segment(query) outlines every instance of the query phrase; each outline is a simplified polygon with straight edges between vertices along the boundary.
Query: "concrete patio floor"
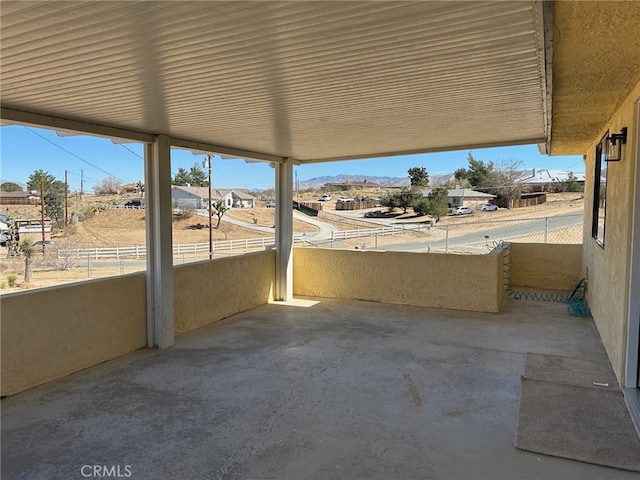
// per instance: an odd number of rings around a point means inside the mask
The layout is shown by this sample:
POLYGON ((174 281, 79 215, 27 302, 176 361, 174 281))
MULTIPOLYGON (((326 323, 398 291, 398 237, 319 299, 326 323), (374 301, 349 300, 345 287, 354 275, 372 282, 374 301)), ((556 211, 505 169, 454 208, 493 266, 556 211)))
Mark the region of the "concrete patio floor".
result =
POLYGON ((592 320, 569 317, 563 304, 509 301, 501 314, 485 314, 340 300, 299 298, 289 303, 266 305, 180 337, 175 348, 164 350, 143 350, 2 400, 2 479, 87 479, 85 465, 120 466, 121 479, 128 471, 131 479, 430 479, 637 478, 637 474, 521 451, 513 447, 525 351, 605 360, 606 356, 592 320))

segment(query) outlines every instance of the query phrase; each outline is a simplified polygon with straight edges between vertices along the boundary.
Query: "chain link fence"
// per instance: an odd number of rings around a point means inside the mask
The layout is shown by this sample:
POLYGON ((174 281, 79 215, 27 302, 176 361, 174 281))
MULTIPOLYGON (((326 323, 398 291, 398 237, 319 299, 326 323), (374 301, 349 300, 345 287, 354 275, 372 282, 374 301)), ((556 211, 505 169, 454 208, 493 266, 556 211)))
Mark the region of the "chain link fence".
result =
POLYGON ((535 243, 582 244, 583 220, 582 214, 568 215, 519 219, 484 221, 460 223, 448 223, 444 221, 434 226, 396 226, 383 229, 379 228, 339 231, 340 235, 328 240, 306 245, 330 248, 345 248, 372 249, 392 251, 418 251, 475 254, 486 253, 501 241, 535 243))

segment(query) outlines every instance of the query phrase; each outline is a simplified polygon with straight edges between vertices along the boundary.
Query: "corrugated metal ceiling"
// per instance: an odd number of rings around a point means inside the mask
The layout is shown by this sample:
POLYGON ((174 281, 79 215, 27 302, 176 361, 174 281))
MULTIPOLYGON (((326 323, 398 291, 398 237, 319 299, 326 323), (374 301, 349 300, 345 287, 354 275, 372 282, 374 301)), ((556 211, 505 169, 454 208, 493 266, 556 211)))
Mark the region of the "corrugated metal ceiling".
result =
POLYGON ((4 107, 228 146, 306 161, 347 158, 503 144, 534 143, 546 140, 545 109, 545 68, 541 2, 125 2, 3 2, 1 13, 2 103, 4 107))

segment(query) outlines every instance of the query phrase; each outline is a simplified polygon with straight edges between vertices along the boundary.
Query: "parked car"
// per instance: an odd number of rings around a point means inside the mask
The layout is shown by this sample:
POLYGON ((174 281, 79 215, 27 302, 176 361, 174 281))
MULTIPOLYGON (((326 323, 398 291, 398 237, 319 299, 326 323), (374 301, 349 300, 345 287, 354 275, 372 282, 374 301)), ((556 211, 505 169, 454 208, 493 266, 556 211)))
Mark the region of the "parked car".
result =
POLYGON ((474 214, 473 210, 468 207, 464 206, 461 206, 454 208, 451 213, 451 215, 459 215, 474 214))
POLYGON ((275 200, 267 200, 265 205, 267 209, 268 208, 274 208, 276 207, 276 203, 275 200))
POLYGON ((142 200, 136 199, 128 201, 124 204, 125 208, 129 208, 136 209, 142 208, 142 200))
POLYGON ((353 202, 354 200, 354 198, 342 196, 340 197, 339 197, 338 201, 341 202, 345 203, 349 202, 353 202))
POLYGON ((494 211, 498 210, 498 206, 495 205, 490 203, 488 203, 483 205, 482 204, 481 210, 484 211, 494 211))
MULTIPOLYGON (((44 246, 47 247, 51 247, 55 246, 55 242, 54 242, 50 240, 46 240, 44 243, 44 246)), ((33 243, 33 247, 40 248, 38 247, 42 247, 43 243, 42 241, 37 241, 33 243)))
POLYGON ((6 244, 11 238, 11 234, 8 232, 4 232, 0 233, 0 246, 6 246, 6 244))
POLYGON ((331 195, 325 194, 319 198, 319 201, 330 201, 332 199, 331 195))

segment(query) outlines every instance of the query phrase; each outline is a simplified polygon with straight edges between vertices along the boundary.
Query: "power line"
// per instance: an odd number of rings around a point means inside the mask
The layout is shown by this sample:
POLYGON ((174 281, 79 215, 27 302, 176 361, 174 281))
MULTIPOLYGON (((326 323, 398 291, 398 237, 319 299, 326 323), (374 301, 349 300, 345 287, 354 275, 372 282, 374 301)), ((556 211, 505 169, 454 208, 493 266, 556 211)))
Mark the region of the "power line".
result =
POLYGON ((128 151, 137 157, 143 160, 144 160, 144 157, 143 157, 129 148, 125 145, 123 144, 119 144, 120 146, 128 151))
POLYGON ((126 183, 126 181, 107 171, 99 167, 71 152, 63 147, 57 144, 51 140, 40 134, 31 128, 29 127, 25 127, 30 131, 36 135, 77 159, 108 175, 119 180, 124 183, 126 183))

